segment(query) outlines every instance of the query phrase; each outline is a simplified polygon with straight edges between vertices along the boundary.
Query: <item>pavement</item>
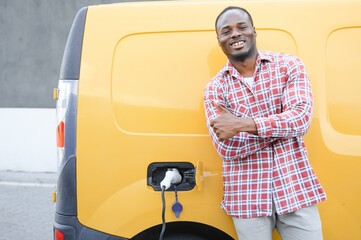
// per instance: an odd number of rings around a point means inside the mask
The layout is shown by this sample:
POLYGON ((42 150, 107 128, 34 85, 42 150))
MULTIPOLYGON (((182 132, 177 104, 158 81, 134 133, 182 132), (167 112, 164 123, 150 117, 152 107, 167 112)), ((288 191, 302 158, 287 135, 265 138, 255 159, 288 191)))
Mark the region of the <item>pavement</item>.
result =
POLYGON ((0 171, 0 240, 53 240, 52 226, 54 221, 55 207, 55 203, 52 202, 52 194, 56 189, 56 185, 57 173, 51 173, 19 172, 11 171, 0 171))

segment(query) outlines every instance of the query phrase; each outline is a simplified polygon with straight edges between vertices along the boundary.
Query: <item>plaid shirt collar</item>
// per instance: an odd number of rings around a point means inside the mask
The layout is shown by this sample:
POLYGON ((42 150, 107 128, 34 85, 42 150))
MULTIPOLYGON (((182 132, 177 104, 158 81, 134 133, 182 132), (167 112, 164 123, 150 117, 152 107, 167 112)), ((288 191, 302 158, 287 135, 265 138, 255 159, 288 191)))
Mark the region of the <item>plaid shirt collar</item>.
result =
MULTIPOLYGON (((228 59, 227 62, 223 68, 221 72, 222 72, 222 76, 224 77, 229 74, 234 78, 232 79, 239 79, 240 77, 239 73, 233 65, 228 59)), ((274 62, 274 58, 272 55, 265 51, 258 51, 257 57, 256 60, 256 66, 260 65, 263 62, 274 62)))

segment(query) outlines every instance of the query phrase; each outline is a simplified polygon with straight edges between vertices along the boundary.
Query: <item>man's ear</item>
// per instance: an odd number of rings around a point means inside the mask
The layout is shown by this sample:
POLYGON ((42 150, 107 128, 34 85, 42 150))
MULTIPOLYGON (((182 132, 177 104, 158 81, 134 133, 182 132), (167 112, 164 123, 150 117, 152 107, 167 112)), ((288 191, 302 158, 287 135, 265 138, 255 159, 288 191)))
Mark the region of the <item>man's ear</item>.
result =
POLYGON ((219 36, 217 34, 217 41, 219 46, 221 46, 219 40, 219 36))
POLYGON ((255 36, 256 37, 257 37, 257 33, 255 27, 253 25, 253 29, 255 36))

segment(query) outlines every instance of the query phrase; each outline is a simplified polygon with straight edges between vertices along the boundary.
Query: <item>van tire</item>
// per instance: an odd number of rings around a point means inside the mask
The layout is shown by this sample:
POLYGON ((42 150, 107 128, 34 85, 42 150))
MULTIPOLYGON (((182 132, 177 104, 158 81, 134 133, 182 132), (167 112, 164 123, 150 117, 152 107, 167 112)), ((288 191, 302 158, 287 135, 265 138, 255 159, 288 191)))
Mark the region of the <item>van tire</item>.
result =
POLYGON ((193 234, 185 233, 174 233, 176 234, 172 234, 168 236, 166 236, 165 235, 164 240, 210 240, 193 234))

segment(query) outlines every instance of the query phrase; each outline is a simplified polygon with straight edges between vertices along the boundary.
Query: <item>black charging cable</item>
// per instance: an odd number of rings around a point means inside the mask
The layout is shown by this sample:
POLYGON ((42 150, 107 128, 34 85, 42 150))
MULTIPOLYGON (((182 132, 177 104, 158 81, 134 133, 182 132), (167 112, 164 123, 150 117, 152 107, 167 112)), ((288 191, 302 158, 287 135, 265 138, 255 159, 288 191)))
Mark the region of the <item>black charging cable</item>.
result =
POLYGON ((162 199, 162 229, 160 235, 159 240, 163 240, 164 234, 166 229, 165 214, 165 210, 166 206, 165 201, 165 188, 167 187, 163 186, 162 187, 162 191, 161 195, 162 199))

